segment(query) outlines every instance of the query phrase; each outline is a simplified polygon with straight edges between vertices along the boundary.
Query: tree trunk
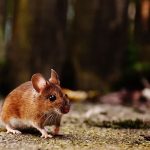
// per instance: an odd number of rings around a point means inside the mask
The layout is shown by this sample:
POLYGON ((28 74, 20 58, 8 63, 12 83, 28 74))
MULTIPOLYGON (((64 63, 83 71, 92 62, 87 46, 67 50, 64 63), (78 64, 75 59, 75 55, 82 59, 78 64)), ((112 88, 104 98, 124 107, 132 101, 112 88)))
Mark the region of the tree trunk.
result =
POLYGON ((6 83, 7 87, 11 88, 10 89, 15 87, 21 83, 27 80, 30 76, 30 72, 29 68, 30 64, 29 65, 30 55, 30 43, 29 45, 30 40, 29 35, 30 19, 31 14, 29 12, 29 1, 27 0, 15 0, 13 3, 12 7, 13 11, 12 18, 12 35, 9 40, 6 47, 6 56, 8 67, 7 65, 6 83))
POLYGON ((7 72, 5 82, 6 87, 5 88, 6 91, 15 87, 21 83, 25 81, 30 80, 32 74, 36 72, 40 72, 49 77, 51 68, 56 69, 59 73, 61 70, 65 55, 65 49, 64 38, 66 23, 67 0, 31 0, 33 1, 25 0, 15 0, 14 3, 13 19, 12 31, 12 35, 11 39, 7 45, 7 60, 8 64, 7 69, 5 73, 7 72))
POLYGON ((6 12, 5 14, 6 11, 5 8, 6 8, 5 3, 6 5, 5 0, 0 0, 0 66, 1 64, 4 60, 4 24, 5 20, 4 22, 6 16, 6 12))
POLYGON ((126 0, 121 1, 117 0, 92 0, 94 1, 88 0, 77 0, 74 6, 75 8, 75 18, 72 27, 73 32, 71 36, 72 42, 70 48, 72 48, 73 54, 72 53, 77 76, 77 83, 78 88, 83 89, 98 89, 102 88, 104 89, 109 88, 111 83, 115 81, 120 77, 123 63, 124 63, 124 54, 126 49, 127 35, 127 11, 128 1, 126 0))
POLYGON ((31 13, 34 15, 33 22, 31 29, 31 34, 32 40, 31 44, 32 52, 31 56, 34 60, 35 61, 31 60, 31 68, 32 72, 38 72, 36 71, 43 72, 48 78, 50 73, 50 69, 52 68, 56 70, 60 73, 66 56, 65 39, 66 24, 67 4, 67 0, 46 0, 42 1, 40 0, 36 0, 31 2, 30 8, 31 6, 31 13))

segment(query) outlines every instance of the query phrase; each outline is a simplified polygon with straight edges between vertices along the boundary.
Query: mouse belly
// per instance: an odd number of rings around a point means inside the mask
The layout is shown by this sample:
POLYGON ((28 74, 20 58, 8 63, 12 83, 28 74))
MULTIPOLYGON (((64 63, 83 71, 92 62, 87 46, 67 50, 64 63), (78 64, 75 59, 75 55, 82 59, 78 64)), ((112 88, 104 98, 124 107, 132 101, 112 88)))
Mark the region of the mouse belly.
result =
POLYGON ((9 122, 12 127, 15 128, 20 128, 21 129, 28 128, 32 127, 31 122, 27 120, 22 120, 17 118, 13 118, 9 120, 11 121, 9 122))

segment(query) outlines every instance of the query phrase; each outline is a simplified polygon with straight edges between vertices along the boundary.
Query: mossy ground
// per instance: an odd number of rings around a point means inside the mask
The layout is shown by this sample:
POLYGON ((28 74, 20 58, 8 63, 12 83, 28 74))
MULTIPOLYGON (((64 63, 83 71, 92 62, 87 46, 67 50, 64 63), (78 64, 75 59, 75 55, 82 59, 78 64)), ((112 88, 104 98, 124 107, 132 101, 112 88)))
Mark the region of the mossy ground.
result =
POLYGON ((143 150, 150 150, 150 130, 149 119, 150 121, 149 111, 142 114, 135 112, 132 108, 120 106, 113 106, 94 104, 73 104, 71 113, 63 117, 61 131, 62 134, 51 139, 45 139, 41 138, 39 133, 32 130, 30 131, 25 131, 20 135, 16 135, 8 134, 4 131, 0 131, 0 149, 5 150, 15 149, 22 150, 49 150, 47 149, 54 150, 81 150, 98 150, 102 149, 117 150, 133 149, 138 150, 136 149, 143 150))

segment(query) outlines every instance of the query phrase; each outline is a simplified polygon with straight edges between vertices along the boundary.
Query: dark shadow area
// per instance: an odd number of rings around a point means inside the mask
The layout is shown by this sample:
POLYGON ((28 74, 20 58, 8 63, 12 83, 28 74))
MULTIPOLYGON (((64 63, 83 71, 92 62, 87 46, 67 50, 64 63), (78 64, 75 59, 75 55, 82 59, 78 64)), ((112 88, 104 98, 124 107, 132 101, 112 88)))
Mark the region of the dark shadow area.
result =
POLYGON ((150 141, 150 135, 140 135, 145 139, 143 140, 150 141))
POLYGON ((72 135, 70 134, 59 134, 61 135, 56 135, 52 138, 63 140, 76 140, 74 139, 78 140, 77 139, 74 135, 73 137, 73 133, 72 135))
POLYGON ((37 130, 34 128, 27 128, 23 129, 20 129, 18 130, 22 132, 22 134, 31 134, 35 136, 41 136, 41 133, 37 130))
POLYGON ((61 75, 60 78, 62 86, 63 87, 70 89, 75 89, 77 88, 76 83, 76 74, 74 66, 71 60, 69 59, 67 59, 64 63, 62 67, 61 75))

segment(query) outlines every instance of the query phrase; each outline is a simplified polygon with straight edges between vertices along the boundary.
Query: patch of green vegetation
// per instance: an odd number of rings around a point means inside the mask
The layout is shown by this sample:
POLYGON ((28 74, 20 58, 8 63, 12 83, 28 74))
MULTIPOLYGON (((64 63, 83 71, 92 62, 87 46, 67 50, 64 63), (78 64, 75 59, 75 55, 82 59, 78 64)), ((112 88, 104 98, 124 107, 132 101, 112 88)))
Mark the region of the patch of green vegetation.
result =
POLYGON ((150 65, 150 63, 146 62, 138 62, 133 65, 133 69, 136 71, 142 72, 143 71, 147 72, 150 71, 149 67, 150 65))
POLYGON ((85 120, 85 123, 91 126, 94 126, 106 128, 120 129, 124 128, 125 129, 129 128, 130 129, 149 129, 150 127, 150 122, 146 122, 139 119, 135 119, 137 120, 127 120, 111 121, 106 121, 98 122, 94 122, 90 120, 85 120))

